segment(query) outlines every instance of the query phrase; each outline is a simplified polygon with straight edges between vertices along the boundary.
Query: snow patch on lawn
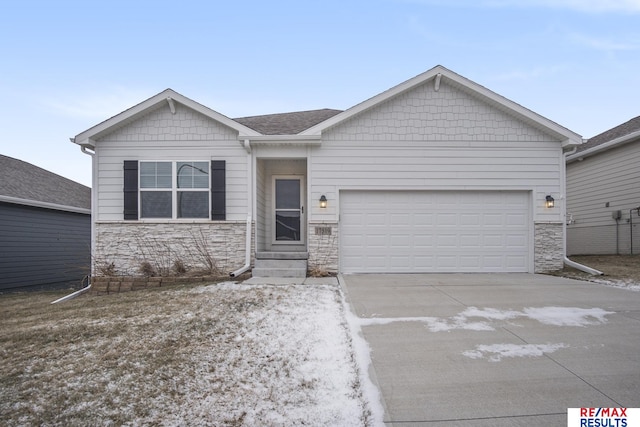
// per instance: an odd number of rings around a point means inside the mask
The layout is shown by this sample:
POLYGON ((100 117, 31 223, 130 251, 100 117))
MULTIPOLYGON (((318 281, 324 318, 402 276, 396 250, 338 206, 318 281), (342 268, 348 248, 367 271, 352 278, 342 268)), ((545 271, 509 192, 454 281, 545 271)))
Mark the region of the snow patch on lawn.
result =
POLYGON ((590 279, 592 282, 607 286, 625 289, 637 292, 640 292, 640 284, 636 280, 630 279, 613 280, 594 278, 596 279, 590 279))
POLYGON ((479 359, 486 358, 491 362, 499 362, 504 358, 527 357, 539 357, 549 353, 553 353, 559 349, 568 347, 565 344, 560 343, 556 344, 524 344, 520 345, 514 344, 503 344, 481 345, 477 345, 475 350, 471 350, 463 352, 464 356, 474 359, 479 359))
POLYGON ((378 389, 369 376, 369 373, 372 362, 370 354, 372 350, 362 334, 363 320, 355 315, 351 310, 343 293, 341 293, 342 297, 342 302, 345 316, 352 340, 351 343, 354 353, 355 360, 358 367, 359 374, 360 388, 362 391, 364 401, 367 402, 369 413, 369 421, 372 426, 384 426, 384 408, 382 404, 382 398, 378 389))
POLYGON ((365 380, 368 366, 354 351, 366 346, 361 337, 353 343, 341 291, 338 285, 291 286, 247 285, 228 282, 212 285, 133 292, 111 296, 86 296, 41 316, 35 312, 11 333, 3 331, 3 341, 14 352, 5 354, 12 363, 0 367, 0 377, 15 379, 0 386, 0 410, 7 425, 158 425, 267 426, 312 425, 357 427, 374 425, 371 412, 381 420, 378 397, 370 407, 365 396, 373 396, 377 390, 365 380), (20 344, 24 337, 29 337, 31 346, 20 344))

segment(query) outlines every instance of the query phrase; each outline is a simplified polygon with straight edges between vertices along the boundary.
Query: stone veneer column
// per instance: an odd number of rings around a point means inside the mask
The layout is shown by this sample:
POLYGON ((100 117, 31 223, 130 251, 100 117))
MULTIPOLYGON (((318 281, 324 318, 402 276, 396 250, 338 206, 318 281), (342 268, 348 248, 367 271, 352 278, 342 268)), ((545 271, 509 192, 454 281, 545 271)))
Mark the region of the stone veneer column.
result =
POLYGON ((563 249, 563 223, 535 223, 534 268, 534 273, 540 273, 554 271, 562 269, 564 256, 563 249))
POLYGON ((320 274, 329 273, 337 273, 339 264, 338 253, 339 242, 338 229, 339 231, 338 223, 312 223, 309 224, 308 250, 309 254, 308 265, 309 272, 320 274))

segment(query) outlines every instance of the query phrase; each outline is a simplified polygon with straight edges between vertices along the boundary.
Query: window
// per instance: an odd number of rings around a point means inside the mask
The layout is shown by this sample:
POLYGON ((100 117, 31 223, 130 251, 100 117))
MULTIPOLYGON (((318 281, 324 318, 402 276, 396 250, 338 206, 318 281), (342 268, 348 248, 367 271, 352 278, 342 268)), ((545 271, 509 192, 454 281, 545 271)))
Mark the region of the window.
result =
POLYGON ((163 161, 159 162, 150 162, 142 161, 139 166, 140 198, 140 218, 209 218, 210 206, 210 177, 208 161, 174 162, 163 161))

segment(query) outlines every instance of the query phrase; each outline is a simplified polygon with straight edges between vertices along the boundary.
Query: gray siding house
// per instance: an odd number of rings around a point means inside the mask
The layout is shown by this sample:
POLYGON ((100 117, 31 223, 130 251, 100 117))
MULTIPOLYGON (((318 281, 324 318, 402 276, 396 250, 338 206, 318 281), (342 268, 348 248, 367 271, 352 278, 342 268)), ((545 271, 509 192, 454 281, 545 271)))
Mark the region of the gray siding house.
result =
POLYGON ((85 186, 20 160, 0 155, 0 291, 65 287, 71 285, 79 285, 85 275, 89 273, 90 262, 91 200, 91 189, 85 186))
POLYGON ((636 117, 590 139, 567 158, 567 211, 568 215, 567 236, 567 255, 628 254, 640 254, 640 153, 640 117, 636 117))
POLYGON ((579 135, 439 65, 345 111, 319 110, 232 119, 169 89, 77 135, 73 141, 93 156, 93 235, 94 273, 106 265, 122 276, 140 274, 142 264, 154 263, 165 270, 177 261, 201 269, 204 252, 221 271, 237 273, 253 268, 253 276, 296 275, 310 272, 540 272, 563 268, 564 248, 565 153, 583 141, 579 135))

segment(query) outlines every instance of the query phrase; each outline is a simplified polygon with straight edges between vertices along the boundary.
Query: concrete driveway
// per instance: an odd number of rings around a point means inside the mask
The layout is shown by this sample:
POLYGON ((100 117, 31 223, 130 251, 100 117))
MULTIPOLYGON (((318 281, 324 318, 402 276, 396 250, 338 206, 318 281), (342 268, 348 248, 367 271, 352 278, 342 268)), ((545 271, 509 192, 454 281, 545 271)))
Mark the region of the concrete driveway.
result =
POLYGON ((372 367, 369 373, 381 392, 385 411, 384 422, 390 426, 518 426, 523 425, 566 426, 567 407, 640 407, 640 293, 591 283, 542 275, 522 274, 471 274, 371 275, 345 275, 340 278, 352 311, 358 318, 362 333, 371 348, 372 367))

